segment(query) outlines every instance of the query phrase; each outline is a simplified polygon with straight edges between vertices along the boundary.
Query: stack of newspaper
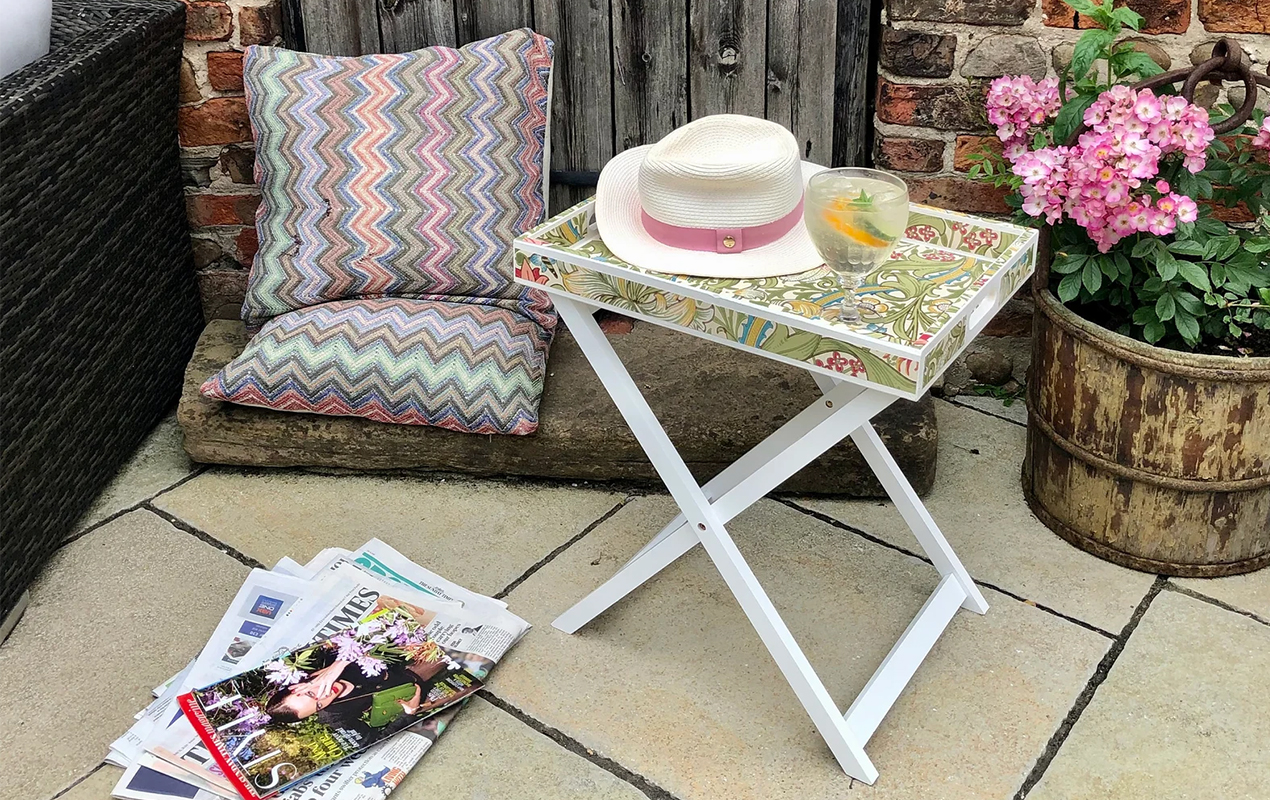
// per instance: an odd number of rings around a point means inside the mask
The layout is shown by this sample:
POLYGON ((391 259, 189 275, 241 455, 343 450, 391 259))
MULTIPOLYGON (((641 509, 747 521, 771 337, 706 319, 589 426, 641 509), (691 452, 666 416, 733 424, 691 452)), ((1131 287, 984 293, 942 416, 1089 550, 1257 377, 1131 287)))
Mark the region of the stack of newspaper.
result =
MULTIPOLYGON (((271 570, 253 570, 200 654, 185 669, 154 690, 156 699, 136 717, 136 723, 111 746, 107 762, 126 768, 112 795, 123 800, 168 800, 175 797, 202 800, 248 796, 218 762, 182 707, 195 691, 257 668, 276 670, 268 675, 292 682, 284 655, 310 643, 327 641, 327 649, 365 627, 373 615, 410 609, 421 636, 439 646, 450 669, 482 679, 530 627, 498 600, 471 592, 417 565, 380 540, 373 539, 356 550, 326 549, 304 566, 285 557, 271 570)), ((403 720, 400 731, 281 791, 284 800, 380 800, 391 792, 432 745, 464 703, 457 702, 415 723, 403 720)), ((412 702, 402 693, 383 701, 387 714, 420 705, 417 690, 412 702)), ((285 769, 272 774, 278 789, 300 776, 285 769)), ((362 715, 366 725, 377 724, 369 715, 382 713, 378 706, 362 715)))

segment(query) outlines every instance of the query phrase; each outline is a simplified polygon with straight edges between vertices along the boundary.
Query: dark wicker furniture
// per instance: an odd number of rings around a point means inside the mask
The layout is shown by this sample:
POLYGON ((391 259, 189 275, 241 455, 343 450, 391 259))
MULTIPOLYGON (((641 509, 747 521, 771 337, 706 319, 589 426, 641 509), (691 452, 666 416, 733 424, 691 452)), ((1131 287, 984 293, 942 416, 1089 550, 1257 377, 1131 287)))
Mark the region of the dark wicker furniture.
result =
POLYGON ((202 324, 192 268, 179 169, 176 116, 185 6, 175 1, 71 0, 55 3, 51 53, 0 81, 0 447, 0 620, 9 611, 102 488, 178 396, 183 370, 202 324))

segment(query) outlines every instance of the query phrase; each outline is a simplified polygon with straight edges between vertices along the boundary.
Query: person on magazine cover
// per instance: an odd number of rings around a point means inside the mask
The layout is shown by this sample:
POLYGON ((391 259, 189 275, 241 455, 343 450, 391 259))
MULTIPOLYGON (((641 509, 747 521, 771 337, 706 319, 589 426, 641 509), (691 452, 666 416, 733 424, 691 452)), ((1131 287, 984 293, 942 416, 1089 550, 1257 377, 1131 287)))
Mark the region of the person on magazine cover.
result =
POLYGON ((316 653, 319 662, 307 679, 276 692, 264 710, 276 722, 297 722, 315 715, 319 721, 331 727, 358 732, 363 741, 397 732, 417 722, 422 715, 454 700, 445 692, 429 701, 429 696, 447 672, 458 667, 446 660, 381 664, 379 674, 367 675, 357 663, 338 659, 338 652, 321 647, 316 653))

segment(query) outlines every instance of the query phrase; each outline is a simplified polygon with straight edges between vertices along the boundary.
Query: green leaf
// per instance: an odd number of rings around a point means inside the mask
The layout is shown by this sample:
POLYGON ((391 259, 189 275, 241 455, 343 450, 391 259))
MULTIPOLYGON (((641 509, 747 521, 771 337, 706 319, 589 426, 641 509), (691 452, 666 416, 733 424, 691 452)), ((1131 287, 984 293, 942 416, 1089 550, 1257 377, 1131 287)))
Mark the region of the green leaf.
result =
POLYGON ((1205 313, 1204 305, 1201 300, 1188 292, 1184 291, 1180 291, 1174 297, 1179 307, 1178 312, 1180 316, 1183 312, 1198 316, 1205 313))
POLYGON ((1154 307, 1150 306, 1141 306, 1133 311, 1132 319, 1135 324, 1144 325, 1154 322, 1158 322, 1154 307))
POLYGON ((1144 335, 1149 343, 1154 344, 1164 337, 1165 331, 1163 324, 1155 322, 1145 324, 1144 331, 1144 335))
POLYGON ((1111 18, 1121 24, 1131 28, 1135 31, 1140 31, 1144 18, 1139 14, 1126 6, 1122 6, 1111 11, 1111 18))
POLYGON ((1065 4, 1079 13, 1090 15, 1095 15, 1099 13, 1100 9, 1099 5, 1089 0, 1064 0, 1065 4))
POLYGON ((1117 265, 1121 279, 1127 281, 1133 276, 1133 268, 1128 258, 1122 251, 1116 251, 1113 255, 1115 264, 1117 265))
POLYGON ((1186 240, 1182 241, 1176 241, 1168 245, 1168 249, 1175 254, 1204 257, 1205 253, 1205 247, 1201 244, 1192 240, 1186 240))
POLYGON ((1227 279, 1224 287, 1241 295, 1245 294, 1253 287, 1264 287, 1270 284, 1270 272, 1263 268, 1259 268, 1255 265, 1251 266, 1231 260, 1226 266, 1227 279))
POLYGON ((1161 243, 1158 239, 1151 238, 1147 238, 1139 241, 1135 244, 1131 252, 1131 257, 1140 259, 1145 257, 1159 248, 1161 243))
POLYGON ((1056 144, 1063 144, 1083 121, 1083 114, 1097 98, 1095 94, 1086 94, 1074 98, 1066 103, 1060 110, 1054 121, 1054 140, 1056 144))
MULTIPOLYGON (((1173 187, 1174 191, 1180 194, 1191 197, 1195 197, 1198 191, 1198 182, 1195 175, 1184 169, 1179 171, 1173 181, 1173 187)), ((1222 224, 1220 232, 1226 230, 1222 224)))
POLYGON ((1165 281, 1170 281, 1174 279, 1178 273, 1179 263, 1175 257, 1166 250, 1160 250, 1155 257, 1156 269, 1161 279, 1165 281))
POLYGON ((1199 264, 1189 261, 1181 260, 1177 262, 1178 272, 1187 283, 1203 291, 1211 291, 1212 288, 1207 271, 1199 264))
POLYGON ((1087 260, 1083 268, 1083 284, 1090 294, 1094 294, 1101 288, 1103 275, 1095 260, 1087 260))
POLYGON ((1176 306, 1173 296, 1170 294, 1162 294, 1158 299, 1155 306, 1155 311, 1158 318, 1162 321, 1166 321, 1174 317, 1176 306))
POLYGON ((1088 259, 1088 256, 1080 254, 1066 254, 1055 259, 1051 267, 1053 272, 1064 275, 1079 271, 1088 259))
POLYGON ((1198 343, 1200 332, 1200 327, 1196 318, 1180 310, 1174 322, 1179 332, 1187 343, 1192 346, 1198 343))
POLYGON ((1115 34, 1108 30, 1096 29, 1088 31, 1079 39, 1074 48, 1070 69, 1074 80, 1079 81, 1086 75, 1096 60, 1102 57, 1105 50, 1115 40, 1115 34))
POLYGON ((1142 79, 1163 73, 1163 68, 1146 54, 1136 51, 1113 57, 1113 64, 1120 75, 1135 74, 1142 79))
POLYGON ((1058 288, 1058 295, 1061 301, 1065 303, 1069 302, 1076 298, 1079 294, 1081 286, 1081 273, 1076 272, 1066 275, 1060 282, 1058 288))
POLYGON ((1230 258, 1234 253, 1240 249, 1241 242, 1238 236, 1227 235, 1215 238, 1209 241, 1206 247, 1205 257, 1211 260, 1224 261, 1230 258))
MULTIPOLYGON (((1225 234, 1227 230, 1225 223, 1208 216, 1203 216, 1193 223, 1197 230, 1201 231, 1211 236, 1217 236, 1225 234)), ((1182 171, 1181 176, 1190 176, 1190 172, 1182 171)))

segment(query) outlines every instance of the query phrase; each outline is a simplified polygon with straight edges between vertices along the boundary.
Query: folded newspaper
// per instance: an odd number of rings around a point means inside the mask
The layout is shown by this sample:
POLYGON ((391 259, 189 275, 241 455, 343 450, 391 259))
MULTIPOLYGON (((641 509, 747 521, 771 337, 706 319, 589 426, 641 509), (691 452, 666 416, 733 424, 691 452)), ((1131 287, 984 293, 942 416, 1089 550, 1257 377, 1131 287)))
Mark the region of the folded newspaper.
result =
POLYGON ((437 739, 490 670, 530 627, 498 600, 469 591, 417 565, 380 540, 373 539, 356 550, 326 549, 304 566, 285 557, 271 570, 253 570, 201 652, 185 669, 154 690, 155 700, 136 716, 135 724, 112 744, 106 760, 126 769, 112 794, 122 800, 216 800, 275 796, 287 800, 380 800, 390 794, 437 739), (229 763, 215 745, 227 741, 209 733, 208 717, 231 707, 234 713, 210 728, 247 729, 248 743, 273 742, 273 748, 250 748, 256 757, 229 763), (319 755, 298 751, 318 740, 328 745, 319 755), (254 690, 233 699, 232 687, 254 690), (273 749, 295 757, 284 761, 273 749))

